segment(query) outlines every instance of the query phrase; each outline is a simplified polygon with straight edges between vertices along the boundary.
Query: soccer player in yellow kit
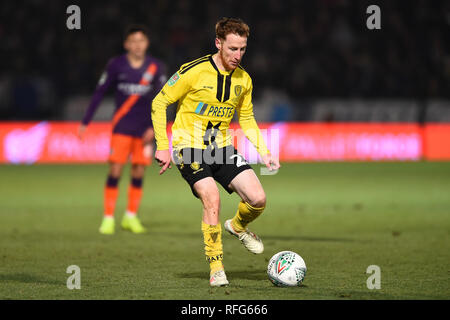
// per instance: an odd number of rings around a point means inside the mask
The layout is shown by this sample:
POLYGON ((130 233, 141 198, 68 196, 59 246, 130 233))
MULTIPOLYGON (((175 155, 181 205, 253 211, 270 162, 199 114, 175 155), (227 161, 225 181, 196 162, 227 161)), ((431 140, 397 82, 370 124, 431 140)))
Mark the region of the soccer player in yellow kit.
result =
POLYGON ((280 166, 279 161, 272 156, 267 148, 253 115, 252 94, 252 81, 249 74, 239 65, 246 50, 250 27, 241 20, 233 18, 221 18, 216 25, 216 37, 215 42, 218 52, 203 57, 185 64, 171 77, 152 102, 152 118, 157 146, 155 157, 161 168, 160 175, 172 166, 166 129, 166 108, 171 104, 178 101, 176 116, 172 129, 173 160, 184 179, 188 182, 194 195, 202 201, 203 213, 201 228, 204 239, 206 258, 210 265, 210 286, 229 285, 223 266, 222 230, 219 218, 220 204, 219 191, 215 182, 219 182, 229 193, 236 192, 241 198, 236 215, 224 223, 225 230, 237 237, 250 252, 258 254, 264 251, 262 240, 246 227, 262 213, 266 205, 266 195, 254 171, 232 145, 233 140, 228 129, 235 112, 237 112, 239 123, 246 136, 256 148, 268 170, 277 170, 280 166))

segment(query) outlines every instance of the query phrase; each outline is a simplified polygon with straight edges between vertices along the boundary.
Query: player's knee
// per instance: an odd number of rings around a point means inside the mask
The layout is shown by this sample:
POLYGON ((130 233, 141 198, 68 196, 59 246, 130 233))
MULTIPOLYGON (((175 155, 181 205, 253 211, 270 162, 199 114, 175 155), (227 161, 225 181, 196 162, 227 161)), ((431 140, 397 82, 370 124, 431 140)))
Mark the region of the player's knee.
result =
POLYGON ((249 204, 250 205, 255 208, 261 208, 265 207, 266 203, 266 196, 264 192, 264 191, 257 193, 251 197, 248 202, 249 204))
POLYGON ((132 177, 137 178, 143 178, 143 177, 145 173, 145 166, 143 165, 137 164, 133 164, 131 168, 131 173, 132 177))
POLYGON ((116 163, 112 163, 110 164, 109 175, 113 177, 118 178, 121 176, 122 170, 123 165, 116 163))
POLYGON ((205 189, 196 190, 199 195, 204 207, 207 211, 214 211, 218 212, 218 210, 220 206, 220 195, 218 190, 213 188, 209 189, 207 188, 203 188, 205 189))

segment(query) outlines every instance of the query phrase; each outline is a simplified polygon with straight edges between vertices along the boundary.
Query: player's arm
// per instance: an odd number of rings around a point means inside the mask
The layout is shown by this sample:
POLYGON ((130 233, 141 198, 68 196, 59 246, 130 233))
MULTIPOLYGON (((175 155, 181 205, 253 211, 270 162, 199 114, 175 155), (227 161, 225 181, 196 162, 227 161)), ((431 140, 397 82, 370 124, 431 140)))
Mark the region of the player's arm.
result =
POLYGON ((78 130, 78 137, 83 138, 85 132, 88 125, 92 119, 104 96, 107 91, 112 84, 115 80, 115 74, 113 66, 112 61, 110 61, 107 66, 105 71, 102 74, 100 78, 94 93, 92 97, 89 105, 82 120, 81 124, 78 130))
POLYGON ((278 159, 277 159, 271 155, 268 149, 258 126, 254 117, 252 99, 252 83, 246 92, 239 107, 237 108, 239 124, 247 138, 255 147, 261 157, 263 162, 270 171, 277 170, 280 166, 278 159))
POLYGON ((178 100, 190 90, 190 87, 188 74, 180 75, 178 72, 173 75, 154 99, 152 103, 152 120, 154 131, 157 148, 155 155, 155 158, 161 167, 160 174, 164 173, 169 168, 171 168, 171 159, 169 149, 169 142, 166 129, 167 128, 166 111, 167 107, 178 100))

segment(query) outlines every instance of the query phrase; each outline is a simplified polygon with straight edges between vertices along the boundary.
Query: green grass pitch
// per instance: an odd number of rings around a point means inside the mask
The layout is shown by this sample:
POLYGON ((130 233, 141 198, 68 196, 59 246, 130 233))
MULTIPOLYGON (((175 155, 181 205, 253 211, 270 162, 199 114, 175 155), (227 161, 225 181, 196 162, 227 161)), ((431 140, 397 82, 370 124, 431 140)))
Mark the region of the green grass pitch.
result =
MULTIPOLYGON (((312 163, 284 164, 277 175, 260 177, 267 195, 267 210, 250 226, 264 241, 265 253, 252 256, 235 238, 223 232, 224 263, 231 286, 220 288, 209 288, 209 270, 204 255, 201 227, 201 206, 175 168, 160 176, 156 164, 147 169, 140 215, 149 232, 143 235, 136 235, 120 230, 119 226, 125 207, 129 174, 128 165, 120 182, 120 194, 116 210, 116 234, 112 236, 99 235, 98 230, 102 215, 104 183, 108 165, 66 165, 0 166, 0 299, 450 299, 450 163, 312 163), (305 259, 308 269, 303 287, 275 288, 266 277, 267 262, 273 254, 284 250, 296 251, 305 259), (66 268, 75 264, 81 268, 81 290, 68 290, 66 268), (381 268, 381 289, 368 290, 366 283, 369 276, 365 271, 370 264, 381 268)), ((234 215, 238 201, 237 194, 229 195, 221 189, 221 223, 234 215)))

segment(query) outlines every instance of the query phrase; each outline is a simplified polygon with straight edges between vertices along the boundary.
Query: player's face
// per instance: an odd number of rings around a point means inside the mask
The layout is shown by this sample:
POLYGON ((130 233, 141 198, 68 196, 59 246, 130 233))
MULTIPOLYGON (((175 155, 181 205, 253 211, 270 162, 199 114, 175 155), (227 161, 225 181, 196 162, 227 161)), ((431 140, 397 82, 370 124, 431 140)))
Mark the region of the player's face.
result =
POLYGON ((127 38, 124 43, 124 46, 128 53, 135 57, 140 58, 144 57, 149 44, 149 41, 146 35, 141 32, 136 32, 131 34, 127 37, 127 38))
POLYGON ((219 50, 218 54, 225 69, 228 70, 233 70, 237 68, 241 61, 246 50, 247 44, 247 37, 243 37, 239 35, 235 34, 228 34, 225 40, 221 39, 216 39, 216 46, 219 50))

